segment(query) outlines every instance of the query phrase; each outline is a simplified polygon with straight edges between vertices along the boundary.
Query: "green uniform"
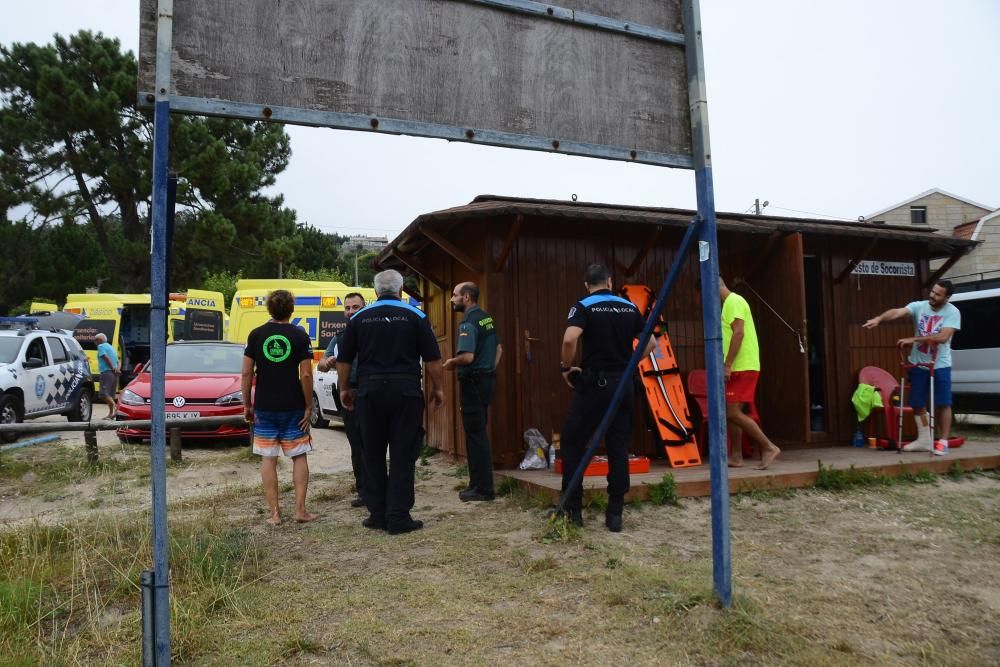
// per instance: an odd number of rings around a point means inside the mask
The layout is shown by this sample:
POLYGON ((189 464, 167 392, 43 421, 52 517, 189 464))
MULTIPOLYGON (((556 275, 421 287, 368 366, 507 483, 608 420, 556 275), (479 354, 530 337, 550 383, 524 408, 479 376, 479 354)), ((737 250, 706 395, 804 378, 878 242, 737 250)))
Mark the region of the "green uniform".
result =
POLYGON ((460 325, 456 350, 458 354, 469 352, 473 353, 473 362, 466 366, 459 366, 457 371, 460 388, 459 400, 466 440, 470 480, 469 487, 487 495, 494 494, 492 459, 487 430, 488 407, 494 396, 496 385, 495 365, 499 338, 492 317, 477 305, 473 305, 466 312, 460 325))

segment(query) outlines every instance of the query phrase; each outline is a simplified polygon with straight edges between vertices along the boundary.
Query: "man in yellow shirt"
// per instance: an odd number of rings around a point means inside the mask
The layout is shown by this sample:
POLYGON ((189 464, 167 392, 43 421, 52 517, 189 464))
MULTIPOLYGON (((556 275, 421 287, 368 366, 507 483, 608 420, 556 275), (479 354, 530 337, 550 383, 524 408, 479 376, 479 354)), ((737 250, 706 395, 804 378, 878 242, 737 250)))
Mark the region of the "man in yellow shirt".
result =
POLYGON ((748 303, 742 296, 731 291, 720 277, 720 295, 722 306, 721 323, 722 327, 727 416, 732 452, 728 462, 731 467, 743 466, 742 451, 742 435, 744 431, 761 449, 761 463, 756 469, 767 469, 780 453, 780 449, 766 437, 758 424, 744 412, 745 405, 753 401, 760 370, 759 345, 752 315, 748 303))

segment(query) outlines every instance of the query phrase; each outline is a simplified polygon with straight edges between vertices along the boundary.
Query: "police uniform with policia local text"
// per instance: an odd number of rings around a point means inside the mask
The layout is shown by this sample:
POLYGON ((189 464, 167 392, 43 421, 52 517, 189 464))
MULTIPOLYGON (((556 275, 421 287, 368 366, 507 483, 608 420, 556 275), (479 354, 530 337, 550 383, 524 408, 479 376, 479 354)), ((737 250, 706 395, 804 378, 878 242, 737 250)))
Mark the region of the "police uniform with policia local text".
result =
POLYGON ((382 295, 378 300, 359 311, 351 318, 339 344, 337 363, 351 363, 358 359, 358 372, 355 405, 364 447, 365 498, 371 517, 372 527, 382 521, 391 533, 395 526, 403 526, 412 521, 409 513, 414 501, 414 470, 423 442, 422 424, 424 405, 420 362, 438 361, 441 357, 436 338, 424 313, 391 295, 382 295), (386 450, 388 446, 391 467, 386 471, 386 450))
POLYGON ((494 495, 494 485, 492 459, 487 430, 488 407, 494 396, 496 385, 496 374, 495 370, 499 338, 492 317, 476 304, 471 304, 460 324, 456 353, 473 353, 472 364, 459 367, 457 372, 460 392, 459 400, 466 440, 469 473, 470 479, 469 488, 488 498, 494 495))
MULTIPOLYGON (((581 461, 584 452, 607 409, 619 382, 626 383, 622 400, 610 422, 605 438, 606 451, 609 462, 609 471, 607 475, 608 513, 621 515, 625 495, 630 487, 628 464, 628 446, 632 425, 634 389, 631 377, 622 377, 633 351, 633 340, 642 332, 645 322, 635 305, 625 299, 615 296, 607 289, 601 289, 578 301, 569 311, 567 326, 582 328, 582 376, 573 379, 575 392, 563 427, 561 453, 563 460, 562 487, 564 492, 581 461)), ((568 496, 565 507, 570 513, 582 510, 582 479, 568 496)))

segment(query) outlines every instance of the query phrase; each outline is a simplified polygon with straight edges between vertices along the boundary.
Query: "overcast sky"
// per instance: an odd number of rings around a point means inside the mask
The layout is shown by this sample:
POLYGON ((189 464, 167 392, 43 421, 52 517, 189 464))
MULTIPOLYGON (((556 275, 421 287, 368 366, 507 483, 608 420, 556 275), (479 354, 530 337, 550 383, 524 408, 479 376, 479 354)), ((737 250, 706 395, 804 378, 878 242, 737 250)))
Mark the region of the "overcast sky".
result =
MULTIPOLYGON (((767 211, 777 215, 817 214, 856 219, 935 187, 995 208, 1000 201, 1000 0, 753 0, 702 0, 717 209, 746 211, 756 197, 771 202, 767 211)), ((576 194, 585 201, 694 208, 694 178, 689 171, 422 139, 288 126, 294 155, 276 187, 303 221, 330 232, 384 234, 392 238, 420 213, 463 204, 482 193, 564 199, 576 194)), ((53 34, 89 29, 118 37, 126 50, 138 51, 138 0, 40 0, 3 2, 0 42, 50 42, 53 34)))

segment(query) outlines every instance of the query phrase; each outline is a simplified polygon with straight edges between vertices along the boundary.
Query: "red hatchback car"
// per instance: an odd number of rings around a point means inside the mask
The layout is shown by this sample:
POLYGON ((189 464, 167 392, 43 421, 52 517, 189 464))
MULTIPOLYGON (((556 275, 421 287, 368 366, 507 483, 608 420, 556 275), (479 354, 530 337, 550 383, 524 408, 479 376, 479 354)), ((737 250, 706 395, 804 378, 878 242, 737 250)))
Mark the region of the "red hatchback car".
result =
MULTIPOLYGON (((166 367, 165 390, 167 427, 171 420, 180 418, 243 415, 244 409, 241 381, 244 345, 219 341, 185 341, 166 345, 166 367)), ((150 420, 151 373, 147 364, 122 391, 118 398, 117 420, 150 420)), ((200 428, 194 427, 181 431, 182 438, 223 439, 238 439, 248 442, 251 436, 248 424, 200 428)), ((121 428, 116 432, 123 443, 150 439, 150 431, 146 429, 121 428)))

